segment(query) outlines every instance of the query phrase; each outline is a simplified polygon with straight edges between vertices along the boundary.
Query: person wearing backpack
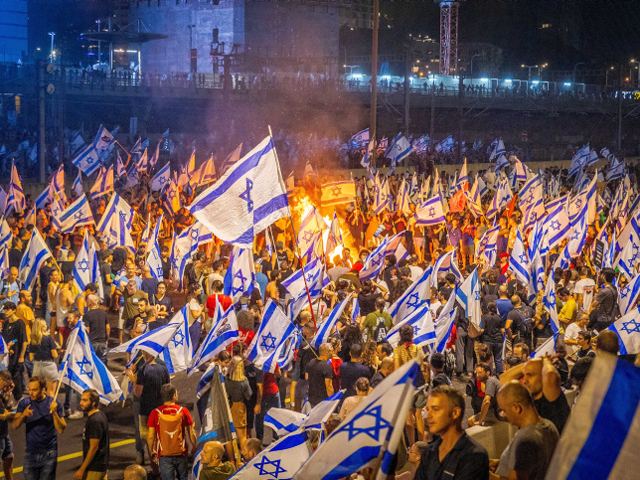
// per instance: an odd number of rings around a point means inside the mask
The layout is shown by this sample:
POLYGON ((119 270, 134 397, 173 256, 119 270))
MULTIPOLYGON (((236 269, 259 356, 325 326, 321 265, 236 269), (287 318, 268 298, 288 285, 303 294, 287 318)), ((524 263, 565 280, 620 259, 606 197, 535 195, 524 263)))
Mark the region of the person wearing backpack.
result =
POLYGON ((521 342, 526 344, 531 351, 533 350, 532 345, 533 321, 533 310, 529 307, 523 304, 521 298, 517 295, 512 295, 511 300, 513 307, 512 311, 507 315, 507 319, 505 323, 505 329, 507 332, 507 338, 511 340, 511 346, 521 342))
POLYGON ((170 383, 162 385, 161 396, 164 404, 153 410, 149 416, 147 425, 149 428, 147 440, 152 461, 157 459, 162 480, 187 480, 189 475, 187 441, 187 437, 191 446, 191 456, 195 455, 197 447, 197 439, 194 428, 194 423, 188 409, 177 404, 178 394, 176 387, 170 383))
POLYGON ((385 302, 384 298, 378 298, 376 301, 376 310, 373 312, 367 315, 360 327, 365 331, 367 339, 373 339, 379 344, 385 342, 388 333, 393 327, 393 320, 389 313, 384 312, 385 302))

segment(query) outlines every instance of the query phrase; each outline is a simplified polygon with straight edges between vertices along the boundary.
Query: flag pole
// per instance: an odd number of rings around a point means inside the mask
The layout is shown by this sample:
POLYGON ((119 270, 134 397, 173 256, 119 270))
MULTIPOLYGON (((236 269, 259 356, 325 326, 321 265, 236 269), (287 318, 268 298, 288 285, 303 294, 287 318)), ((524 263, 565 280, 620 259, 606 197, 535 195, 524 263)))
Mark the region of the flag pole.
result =
POLYGON ((229 420, 230 427, 232 436, 232 445, 237 469, 241 463, 241 459, 238 447, 237 436, 229 403, 225 383, 224 376, 219 368, 220 367, 216 367, 220 376, 221 385, 227 413, 229 420))
MULTIPOLYGON (((310 309, 315 330, 317 331, 317 324, 315 315, 313 311, 310 293, 307 283, 304 268, 301 259, 301 253, 291 213, 291 208, 289 208, 289 216, 293 238, 295 242, 297 253, 300 260, 300 266, 307 296, 309 301, 310 309)), ((281 172, 279 160, 275 146, 270 125, 268 125, 269 135, 271 140, 274 144, 274 148, 273 149, 277 167, 279 180, 282 191, 286 193, 286 189, 281 172)), ((289 202, 287 195, 287 201, 289 202)))

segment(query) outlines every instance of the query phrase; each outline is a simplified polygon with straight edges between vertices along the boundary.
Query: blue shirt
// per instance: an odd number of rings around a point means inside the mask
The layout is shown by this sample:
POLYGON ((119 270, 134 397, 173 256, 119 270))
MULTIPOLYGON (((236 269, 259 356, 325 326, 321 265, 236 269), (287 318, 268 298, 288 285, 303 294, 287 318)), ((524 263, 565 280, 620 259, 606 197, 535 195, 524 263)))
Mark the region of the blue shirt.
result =
POLYGON ((513 305, 510 299, 496 299, 495 302, 503 322, 506 321, 508 313, 513 309, 513 305))
MULTIPOLYGON (((29 417, 25 417, 24 421, 26 425, 26 452, 31 454, 42 453, 53 450, 57 451, 57 433, 54 423, 53 416, 50 412, 50 408, 53 398, 47 395, 43 401, 32 401, 31 398, 23 398, 19 403, 17 409, 17 413, 22 413, 30 404, 33 414, 29 417)), ((63 411, 62 404, 58 402, 56 411, 59 417, 63 418, 63 411)))
POLYGON ((258 272, 254 275, 256 275, 256 283, 257 281, 262 297, 263 302, 265 298, 265 295, 266 287, 269 281, 267 276, 260 272, 258 272))

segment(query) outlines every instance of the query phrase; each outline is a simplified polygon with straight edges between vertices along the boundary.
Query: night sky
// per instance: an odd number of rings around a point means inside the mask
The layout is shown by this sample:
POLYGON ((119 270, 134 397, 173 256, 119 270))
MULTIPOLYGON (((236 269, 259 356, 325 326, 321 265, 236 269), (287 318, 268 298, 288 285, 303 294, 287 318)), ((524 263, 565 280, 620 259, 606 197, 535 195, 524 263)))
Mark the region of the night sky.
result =
MULTIPOLYGON (((556 1, 534 0, 469 0, 461 2, 459 42, 489 42, 503 49, 503 71, 508 74, 519 73, 521 64, 547 63, 552 70, 571 70, 577 62, 585 62, 584 68, 605 68, 620 62, 628 66, 630 58, 640 58, 640 0, 594 0, 556 1), (541 28, 546 23, 549 27, 541 28)), ((74 36, 93 25, 96 18, 106 17, 108 11, 122 5, 122 1, 30 0, 31 44, 46 45, 49 40, 46 31, 68 32, 69 44, 74 36)), ((431 0, 381 0, 380 51, 390 52, 405 41, 409 33, 427 35, 437 39, 439 35, 439 5, 431 0)), ((348 32, 350 54, 355 54, 358 49, 364 54, 370 51, 370 31, 348 32)))

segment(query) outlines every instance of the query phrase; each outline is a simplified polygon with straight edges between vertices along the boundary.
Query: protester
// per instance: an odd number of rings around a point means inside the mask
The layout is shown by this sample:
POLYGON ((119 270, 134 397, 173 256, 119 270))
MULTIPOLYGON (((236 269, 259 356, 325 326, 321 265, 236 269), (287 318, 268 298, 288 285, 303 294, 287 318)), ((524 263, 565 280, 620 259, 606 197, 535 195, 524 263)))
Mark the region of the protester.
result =
POLYGON ((29 383, 29 397, 23 399, 19 402, 16 415, 13 420, 13 428, 17 429, 24 423, 26 427, 26 449, 24 457, 24 474, 27 479, 55 480, 58 460, 58 443, 57 434, 62 434, 67 426, 64 419, 62 406, 54 399, 46 394, 46 380, 40 377, 34 376, 29 383))
POLYGON ((46 388, 48 392, 54 392, 59 378, 58 369, 55 360, 58 356, 58 348, 53 339, 48 334, 48 330, 46 322, 42 319, 35 319, 31 333, 31 339, 27 349, 30 359, 33 363, 33 375, 46 379, 46 388))
POLYGON ((318 357, 311 359, 308 363, 305 375, 309 385, 309 404, 313 407, 330 396, 334 394, 333 384, 332 380, 334 375, 333 368, 327 363, 333 350, 331 344, 325 343, 320 346, 318 357))
POLYGON ((13 468, 14 458, 13 443, 9 435, 9 421, 15 415, 8 407, 10 404, 10 397, 14 384, 10 373, 6 370, 0 372, 0 458, 2 459, 5 478, 13 480, 13 468))
POLYGON ((225 452, 223 445, 219 442, 211 441, 205 444, 202 451, 201 461, 204 466, 199 475, 200 480, 227 480, 235 474, 236 469, 232 463, 227 461, 223 461, 224 452, 225 452))
POLYGON ((370 390, 369 379, 362 377, 356 381, 355 387, 356 391, 356 395, 347 398, 342 404, 339 415, 343 421, 362 401, 368 394, 370 390))
POLYGON ((5 320, 2 330, 3 338, 9 349, 9 355, 8 370, 12 376, 14 385, 13 394, 16 403, 22 399, 22 395, 25 389, 24 378, 24 365, 25 355, 29 341, 27 336, 24 322, 15 315, 16 309, 16 305, 12 302, 6 301, 3 306, 4 308, 5 320))
POLYGON ((93 294, 87 298, 88 310, 83 317, 83 321, 87 329, 89 340, 95 352, 106 365, 107 362, 107 343, 110 333, 110 325, 109 325, 106 312, 100 307, 100 299, 97 295, 93 294))
POLYGON ((80 409, 87 414, 87 420, 83 432, 83 462, 74 475, 74 480, 106 480, 109 467, 109 452, 110 448, 109 439, 109 427, 107 417, 99 408, 100 400, 99 393, 95 390, 90 389, 83 391, 80 402, 80 409))

